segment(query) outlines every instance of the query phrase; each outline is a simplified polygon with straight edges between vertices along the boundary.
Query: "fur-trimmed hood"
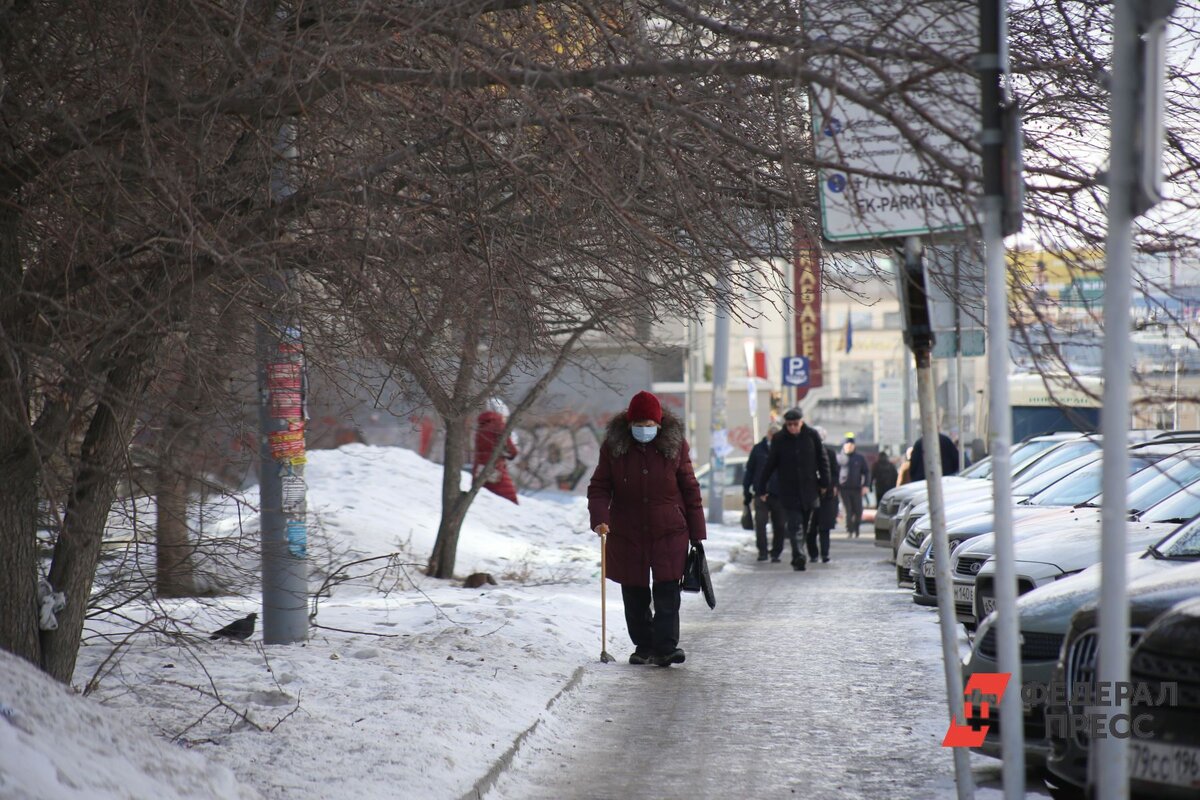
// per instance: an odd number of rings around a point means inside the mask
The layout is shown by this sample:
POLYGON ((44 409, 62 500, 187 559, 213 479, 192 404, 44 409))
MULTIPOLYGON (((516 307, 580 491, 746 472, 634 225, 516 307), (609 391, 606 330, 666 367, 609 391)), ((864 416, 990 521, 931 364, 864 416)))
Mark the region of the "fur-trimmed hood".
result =
MULTIPOLYGON (((665 408, 661 411, 663 415, 658 434, 650 444, 671 461, 678 457, 685 435, 683 421, 665 408)), ((625 455, 631 446, 636 443, 632 435, 626 411, 622 411, 611 419, 606 428, 605 443, 613 457, 619 458, 625 455)))

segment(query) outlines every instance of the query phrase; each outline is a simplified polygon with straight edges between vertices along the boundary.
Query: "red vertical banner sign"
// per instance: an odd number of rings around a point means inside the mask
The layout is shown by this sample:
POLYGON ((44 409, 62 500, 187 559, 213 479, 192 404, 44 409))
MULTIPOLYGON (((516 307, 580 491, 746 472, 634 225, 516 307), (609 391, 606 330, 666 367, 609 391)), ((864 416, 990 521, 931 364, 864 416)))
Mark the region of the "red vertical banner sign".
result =
MULTIPOLYGON (((821 254, 819 244, 813 240, 800 222, 795 222, 794 227, 795 251, 793 283, 794 287, 795 355, 806 357, 809 363, 809 389, 823 386, 821 303, 821 254)), ((798 397, 803 397, 808 389, 799 391, 798 397)))

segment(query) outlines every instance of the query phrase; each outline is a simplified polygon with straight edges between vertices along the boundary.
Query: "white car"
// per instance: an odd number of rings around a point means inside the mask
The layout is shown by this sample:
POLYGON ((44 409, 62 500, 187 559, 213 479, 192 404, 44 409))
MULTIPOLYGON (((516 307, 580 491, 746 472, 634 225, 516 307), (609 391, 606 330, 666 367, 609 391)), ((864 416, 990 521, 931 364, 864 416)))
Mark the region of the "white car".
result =
MULTIPOLYGON (((1092 504, 1078 510, 1071 523, 1054 520, 1053 525, 1041 525, 1043 531, 1024 532, 1014 525, 1015 555, 1018 594, 1022 594, 1080 571, 1099 562, 1101 545, 1101 509, 1092 504)), ((1135 511, 1126 525, 1126 551, 1139 553, 1200 513, 1200 457, 1193 457, 1177 463, 1130 495, 1131 508, 1138 509, 1139 498, 1159 496, 1165 487, 1173 491, 1170 495, 1145 510, 1135 511), (1191 475, 1191 482, 1181 488, 1176 482, 1181 475, 1191 475)), ((994 535, 986 535, 958 548, 951 561, 957 596, 961 595, 963 603, 956 602, 957 617, 961 622, 974 623, 995 608, 995 590, 994 535)))

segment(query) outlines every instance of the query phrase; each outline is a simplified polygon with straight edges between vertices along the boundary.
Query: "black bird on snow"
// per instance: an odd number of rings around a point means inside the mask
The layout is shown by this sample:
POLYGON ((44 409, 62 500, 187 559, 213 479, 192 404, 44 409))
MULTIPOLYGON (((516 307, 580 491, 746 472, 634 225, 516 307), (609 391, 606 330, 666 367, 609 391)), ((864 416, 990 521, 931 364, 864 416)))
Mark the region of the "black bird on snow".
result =
POLYGON ((212 634, 209 639, 215 640, 221 638, 234 639, 244 641, 254 633, 257 614, 252 613, 247 616, 233 622, 212 634))

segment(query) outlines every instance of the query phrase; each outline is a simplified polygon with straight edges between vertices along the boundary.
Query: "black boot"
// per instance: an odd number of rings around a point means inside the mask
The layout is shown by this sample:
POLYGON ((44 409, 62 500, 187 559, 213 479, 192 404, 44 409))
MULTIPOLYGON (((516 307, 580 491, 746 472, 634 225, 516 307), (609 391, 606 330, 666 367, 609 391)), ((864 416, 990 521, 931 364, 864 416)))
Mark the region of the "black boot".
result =
POLYGON ((684 651, 680 648, 676 648, 667 654, 654 656, 652 660, 654 664, 660 667, 668 667, 674 664, 679 664, 684 663, 686 657, 684 651))
POLYGON ((792 560, 792 566, 795 571, 806 571, 806 560, 804 556, 798 553, 792 560))

